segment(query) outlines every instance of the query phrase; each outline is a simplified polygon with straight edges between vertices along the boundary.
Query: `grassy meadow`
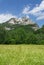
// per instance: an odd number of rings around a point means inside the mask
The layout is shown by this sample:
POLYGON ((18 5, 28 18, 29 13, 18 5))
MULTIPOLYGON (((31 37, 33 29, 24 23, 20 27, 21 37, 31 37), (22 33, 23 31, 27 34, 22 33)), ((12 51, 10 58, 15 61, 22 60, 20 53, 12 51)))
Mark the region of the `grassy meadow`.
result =
POLYGON ((0 45, 0 65, 44 65, 44 45, 0 45))

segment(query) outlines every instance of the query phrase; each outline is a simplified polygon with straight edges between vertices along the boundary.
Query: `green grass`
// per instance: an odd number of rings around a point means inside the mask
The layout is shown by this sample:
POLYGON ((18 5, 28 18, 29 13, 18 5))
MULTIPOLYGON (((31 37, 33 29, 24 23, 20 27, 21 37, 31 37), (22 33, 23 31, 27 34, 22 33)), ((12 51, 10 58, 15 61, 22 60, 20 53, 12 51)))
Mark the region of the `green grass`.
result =
POLYGON ((0 65, 44 65, 44 45, 0 45, 0 65))

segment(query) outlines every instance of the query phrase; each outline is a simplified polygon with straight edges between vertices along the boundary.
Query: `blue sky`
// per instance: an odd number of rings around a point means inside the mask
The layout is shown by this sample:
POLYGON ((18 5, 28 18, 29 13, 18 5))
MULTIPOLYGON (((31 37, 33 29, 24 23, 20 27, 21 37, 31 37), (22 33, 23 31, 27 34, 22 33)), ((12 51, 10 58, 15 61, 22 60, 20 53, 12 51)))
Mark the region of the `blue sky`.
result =
POLYGON ((44 0, 0 0, 0 23, 4 22, 10 18, 13 17, 19 17, 26 16, 30 18, 31 19, 33 19, 31 20, 35 22, 40 26, 42 26, 44 23, 44 0))

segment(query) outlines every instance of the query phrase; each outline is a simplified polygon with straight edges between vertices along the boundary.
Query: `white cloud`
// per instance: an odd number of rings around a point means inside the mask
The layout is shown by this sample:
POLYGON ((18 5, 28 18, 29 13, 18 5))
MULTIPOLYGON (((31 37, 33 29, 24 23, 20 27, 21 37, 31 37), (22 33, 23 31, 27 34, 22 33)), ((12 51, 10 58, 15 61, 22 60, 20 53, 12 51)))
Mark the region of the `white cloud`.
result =
POLYGON ((40 5, 35 7, 30 11, 29 12, 29 13, 34 14, 38 13, 39 12, 44 10, 44 0, 40 3, 40 5))
POLYGON ((29 18, 29 15, 26 15, 27 18, 29 18))
POLYGON ((5 22, 11 18, 15 17, 13 18, 15 18, 17 17, 11 14, 0 14, 0 23, 1 23, 5 22))
POLYGON ((36 20, 40 20, 44 19, 44 16, 41 16, 36 19, 36 20))
POLYGON ((30 6, 24 8, 23 13, 24 14, 29 14, 27 15, 31 14, 37 17, 37 21, 38 20, 44 19, 44 13, 43 15, 44 11, 44 0, 42 0, 39 6, 37 3, 37 7, 36 5, 32 10, 30 10, 30 6), (42 13, 42 11, 43 11, 43 12, 42 13))
POLYGON ((36 19, 36 20, 40 20, 44 19, 44 13, 43 13, 39 14, 39 15, 36 19))
POLYGON ((27 5, 23 10, 22 14, 23 13, 24 14, 28 14, 30 7, 27 5))

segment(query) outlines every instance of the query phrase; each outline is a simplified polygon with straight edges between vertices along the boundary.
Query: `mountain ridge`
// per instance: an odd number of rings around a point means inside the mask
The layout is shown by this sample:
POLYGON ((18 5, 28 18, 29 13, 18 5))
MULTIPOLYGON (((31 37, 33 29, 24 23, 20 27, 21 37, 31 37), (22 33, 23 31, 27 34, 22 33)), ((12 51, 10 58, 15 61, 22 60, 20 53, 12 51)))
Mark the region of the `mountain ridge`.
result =
POLYGON ((2 23, 5 27, 6 30, 10 30, 9 26, 10 27, 14 26, 13 27, 13 29, 15 25, 24 25, 22 26, 26 25, 24 26, 28 25, 31 26, 34 30, 38 30, 39 28, 39 26, 35 23, 31 21, 32 20, 26 17, 21 17, 23 18, 18 19, 20 18, 12 18, 7 21, 3 23, 2 23))

